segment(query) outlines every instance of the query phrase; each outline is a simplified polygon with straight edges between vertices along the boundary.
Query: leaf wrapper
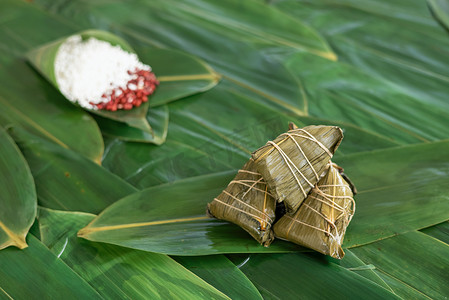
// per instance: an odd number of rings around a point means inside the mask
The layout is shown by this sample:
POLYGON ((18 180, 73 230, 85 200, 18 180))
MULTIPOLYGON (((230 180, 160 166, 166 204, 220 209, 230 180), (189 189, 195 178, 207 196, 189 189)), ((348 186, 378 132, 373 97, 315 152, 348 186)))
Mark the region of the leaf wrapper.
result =
POLYGON ((265 246, 269 246, 274 238, 271 228, 275 218, 275 213, 276 201, 268 191, 268 187, 261 174, 257 172, 254 162, 251 158, 242 168, 224 191, 207 206, 208 214, 216 218, 228 221, 238 225, 249 233, 260 243, 265 246))
MULTIPOLYGON (((57 54, 60 47, 67 39, 74 35, 70 35, 39 47, 28 52, 26 56, 31 65, 39 72, 53 85, 59 90, 54 68, 57 54)), ((106 118, 125 123, 129 126, 133 127, 153 135, 153 131, 146 117, 149 106, 149 102, 145 102, 140 107, 136 107, 131 110, 119 110, 114 112, 103 110, 90 109, 85 107, 83 109, 106 118)), ((132 47, 123 39, 111 33, 104 31, 92 29, 73 34, 76 35, 80 35, 83 40, 93 38, 110 43, 113 46, 118 46, 124 50, 131 53, 135 53, 132 47)), ((73 105, 80 106, 77 102, 70 101, 73 105)))
POLYGON ((334 153, 340 144, 343 137, 343 132, 339 127, 333 126, 309 126, 302 128, 298 128, 293 124, 291 124, 291 130, 278 136, 275 140, 269 142, 264 146, 253 152, 252 157, 256 163, 258 172, 260 172, 267 183, 271 193, 278 202, 284 201, 288 212, 296 212, 298 208, 321 177, 334 153))
MULTIPOLYGON (((27 53, 27 58, 32 65, 51 83, 57 88, 59 89, 55 75, 54 65, 59 48, 67 39, 73 35, 70 35, 36 48, 27 53)), ((80 35, 83 40, 93 37, 99 40, 106 41, 114 46, 119 45, 123 50, 134 53, 133 48, 123 39, 108 32, 99 30, 87 30, 73 34, 76 35, 80 35)))
POLYGON ((324 176, 312 190, 308 197, 306 198, 296 213, 284 215, 274 226, 274 230, 276 237, 294 242, 295 243, 315 250, 326 255, 339 259, 344 258, 344 252, 341 246, 347 227, 353 216, 355 211, 355 204, 352 191, 350 186, 341 175, 336 165, 330 163, 328 172, 324 176))

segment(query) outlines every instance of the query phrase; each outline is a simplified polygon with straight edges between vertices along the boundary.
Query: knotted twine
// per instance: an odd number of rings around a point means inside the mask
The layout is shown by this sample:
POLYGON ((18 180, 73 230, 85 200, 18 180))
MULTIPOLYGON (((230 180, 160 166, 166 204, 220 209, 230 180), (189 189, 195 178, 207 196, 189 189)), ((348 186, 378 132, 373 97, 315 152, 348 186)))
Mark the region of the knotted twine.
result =
POLYGON ((258 171, 262 174, 275 198, 279 202, 285 201, 288 212, 295 212, 299 207, 310 191, 318 181, 323 174, 328 163, 343 138, 342 132, 340 128, 333 126, 308 126, 301 129, 291 125, 291 130, 278 136, 275 140, 267 142, 267 144, 254 152, 252 156, 257 166, 258 171))
POLYGON ((253 236, 260 243, 267 246, 273 241, 274 235, 271 228, 275 218, 275 211, 276 203, 273 197, 269 191, 266 183, 260 173, 257 172, 254 162, 251 158, 238 173, 234 179, 228 184, 227 188, 210 203, 208 205, 208 214, 220 219, 229 221, 240 226, 253 236))
POLYGON ((296 213, 286 214, 277 221, 274 227, 276 237, 288 240, 315 250, 338 259, 343 258, 344 253, 341 247, 346 229, 354 214, 355 210, 355 203, 350 185, 344 179, 341 175, 338 167, 334 164, 328 164, 328 170, 324 176, 311 191, 296 213))

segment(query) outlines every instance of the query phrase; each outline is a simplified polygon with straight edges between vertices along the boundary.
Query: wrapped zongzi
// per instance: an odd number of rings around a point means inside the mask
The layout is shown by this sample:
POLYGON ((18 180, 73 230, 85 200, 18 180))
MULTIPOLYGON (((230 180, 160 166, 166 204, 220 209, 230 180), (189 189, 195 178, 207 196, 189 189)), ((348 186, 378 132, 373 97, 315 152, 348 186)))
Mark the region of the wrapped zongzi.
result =
POLYGON ((296 213, 286 214, 274 225, 274 230, 276 237, 288 240, 315 250, 338 259, 343 258, 344 253, 341 247, 346 230, 355 210, 355 204, 352 191, 350 186, 343 178, 340 173, 341 168, 333 164, 328 164, 328 170, 304 201, 296 213))
POLYGON ((225 220, 237 224, 249 233, 260 243, 267 247, 271 243, 274 237, 271 227, 274 221, 275 217, 276 202, 268 190, 267 184, 262 177, 257 171, 254 162, 251 158, 238 173, 223 192, 208 205, 208 214, 219 219, 225 220))
POLYGON ((280 135, 274 140, 269 142, 264 146, 255 151, 252 155, 258 170, 268 184, 269 190, 278 202, 284 201, 288 212, 295 212, 320 178, 324 171, 326 166, 343 138, 342 130, 338 127, 334 126, 309 126, 302 128, 298 128, 292 123, 289 131, 280 135))

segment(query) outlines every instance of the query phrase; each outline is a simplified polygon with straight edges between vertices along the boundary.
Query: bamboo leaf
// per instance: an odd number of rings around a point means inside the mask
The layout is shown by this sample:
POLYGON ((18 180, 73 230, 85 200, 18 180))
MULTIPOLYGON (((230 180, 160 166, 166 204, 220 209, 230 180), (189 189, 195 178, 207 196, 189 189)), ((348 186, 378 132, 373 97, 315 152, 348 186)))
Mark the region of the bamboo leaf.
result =
MULTIPOLYGON (((186 0, 181 2, 167 1, 144 2, 138 1, 128 2, 126 6, 121 9, 122 14, 117 21, 121 23, 127 22, 128 28, 132 24, 139 24, 144 15, 151 16, 145 23, 147 30, 151 30, 150 25, 154 21, 162 24, 170 20, 173 27, 178 25, 179 19, 193 21, 191 27, 201 24, 202 29, 218 27, 224 31, 223 35, 228 35, 234 38, 250 39, 273 45, 279 45, 301 51, 306 51, 333 61, 337 58, 325 41, 311 28, 296 20, 290 18, 277 10, 251 0, 244 3, 234 0, 214 3, 198 0, 186 0), (133 20, 131 17, 131 13, 136 14, 133 20)), ((119 11, 117 5, 112 1, 95 4, 76 3, 62 6, 57 3, 43 0, 37 2, 55 13, 66 15, 84 22, 88 21, 81 13, 85 10, 98 17, 106 16, 110 18, 119 11), (103 14, 98 14, 101 7, 103 14)))
POLYGON ((261 295, 252 283, 230 260, 223 255, 212 255, 214 256, 198 257, 183 257, 181 256, 173 257, 176 261, 227 295, 232 299, 262 299, 261 295))
POLYGON ((10 248, 0 251, 0 298, 5 299, 55 299, 60 298, 62 294, 67 299, 102 299, 101 296, 65 264, 52 253, 39 241, 34 236, 30 235, 27 240, 29 246, 26 250, 21 250, 10 248))
POLYGON ((8 0, 0 2, 0 17, 3 21, 0 25, 0 80, 2 84, 0 91, 0 124, 7 127, 11 124, 19 125, 34 133, 66 148, 70 148, 99 163, 103 152, 103 143, 100 132, 95 122, 88 114, 66 102, 62 96, 44 80, 35 73, 22 59, 23 55, 32 48, 67 34, 73 29, 65 23, 58 21, 53 17, 45 14, 26 3, 8 0))
MULTIPOLYGON (((237 38, 255 40, 273 45, 279 45, 301 51, 307 51, 334 61, 337 58, 325 41, 311 28, 296 20, 289 17, 275 9, 263 5, 253 0, 242 3, 236 0, 213 3, 205 1, 197 1, 185 0, 181 2, 167 1, 145 2, 138 1, 128 2, 126 7, 122 7, 122 14, 117 21, 122 22, 128 22, 133 21, 130 14, 135 12, 134 24, 138 24, 142 20, 141 16, 150 14, 151 19, 157 18, 157 21, 161 24, 170 20, 173 26, 177 26, 176 21, 180 19, 193 20, 192 27, 198 24, 210 24, 210 26, 203 26, 203 29, 219 26, 224 29, 224 35, 231 35, 237 38)), ((63 5, 59 2, 53 2, 45 0, 38 0, 37 3, 52 12, 75 18, 80 22, 85 22, 89 21, 81 13, 87 11, 98 16, 110 16, 118 12, 118 6, 112 1, 104 1, 98 4, 74 3, 63 5), (100 8, 103 9, 102 15, 98 15, 100 8)), ((152 20, 145 20, 147 24, 151 24, 152 20)))
MULTIPOLYGON (((39 47, 32 50, 27 54, 27 58, 34 67, 58 89, 59 87, 56 79, 54 66, 59 47, 65 42, 68 37, 64 37, 55 41, 39 47)), ((152 134, 151 127, 145 118, 150 104, 146 103, 129 111, 121 110, 114 112, 84 108, 83 109, 95 114, 118 121, 123 122, 130 126, 152 134)), ((82 36, 82 40, 93 38, 108 42, 113 45, 118 45, 124 50, 130 52, 135 52, 127 42, 119 37, 107 32, 96 30, 87 30, 75 34, 82 36)))
POLYGON ((148 142, 160 145, 165 141, 168 129, 168 123, 169 115, 167 106, 157 107, 181 98, 194 94, 208 90, 217 84, 220 76, 212 70, 210 66, 198 59, 185 53, 178 51, 163 49, 150 49, 142 47, 135 49, 141 59, 147 61, 152 67, 160 82, 157 92, 152 96, 149 104, 151 108, 148 110, 147 117, 148 122, 152 125, 152 134, 145 131, 135 129, 129 126, 102 118, 96 118, 103 133, 109 136, 117 137, 123 140, 138 142, 148 142))
MULTIPOLYGON (((0 80, 7 88, 0 91, 0 102, 4 108, 0 113, 0 124, 20 124, 29 131, 99 161, 101 156, 99 133, 91 118, 78 109, 63 103, 64 99, 17 58, 33 47, 83 29, 98 28, 109 30, 126 39, 135 49, 153 47, 180 49, 199 56, 211 64, 224 79, 215 90, 170 104, 170 131, 167 144, 160 147, 127 142, 110 137, 105 158, 107 168, 140 188, 152 188, 120 200, 104 212, 106 217, 117 205, 112 226, 133 222, 159 222, 166 217, 204 218, 204 205, 226 185, 234 170, 241 167, 251 151, 285 130, 286 122, 300 119, 301 123, 338 125, 346 130, 346 139, 336 157, 362 192, 356 199, 358 206, 356 217, 348 230, 347 246, 372 243, 355 249, 352 264, 338 266, 318 255, 253 255, 242 268, 266 298, 336 298, 392 298, 391 290, 405 299, 438 298, 445 297, 447 277, 444 244, 430 237, 410 238, 408 232, 447 220, 447 142, 356 154, 351 153, 406 144, 447 139, 448 47, 447 33, 431 17, 425 1, 402 2, 358 0, 275 1, 276 8, 252 1, 227 0, 214 3, 198 0, 168 1, 64 1, 34 0, 39 4, 48 6, 48 13, 22 2, 4 0, 0 6, 0 47, 0 61, 8 68, 0 70, 0 80), (321 50, 332 53, 324 40, 303 21, 313 25, 328 39, 339 56, 339 63, 315 55, 321 50), (144 213, 153 209, 152 204, 160 208, 157 216, 147 221, 144 213), (126 207, 119 206, 132 196, 136 200, 126 207), (179 203, 191 203, 182 212, 179 203), (391 242, 396 234, 405 239, 391 242), (219 179, 217 173, 229 171, 219 179), (146 198, 137 200, 144 193, 146 198)), ((120 197, 129 195, 136 190, 116 177, 91 166, 69 151, 42 146, 42 140, 22 136, 32 162, 37 165, 32 174, 42 178, 40 196, 56 206, 66 202, 97 212, 120 197), (51 180, 62 186, 66 169, 78 174, 68 181, 68 192, 51 187, 51 180), (52 162, 63 165, 60 170, 52 162), (85 168, 75 168, 76 162, 85 168), (36 157, 45 152, 46 158, 36 157), (91 168, 95 177, 89 175, 91 168)), ((175 239, 203 238, 200 246, 220 238, 213 246, 241 250, 250 237, 236 227, 220 227, 226 224, 203 224, 200 218, 186 223, 154 224, 161 232, 153 233, 157 239, 169 225, 168 233, 175 239), (231 236, 236 245, 230 245, 225 236, 231 236), (223 228, 214 232, 211 228, 223 228)), ((144 232, 123 232, 111 237, 130 246, 145 244, 151 236, 144 232)), ((158 248, 167 246, 169 235, 164 237, 158 248)), ((135 255, 141 251, 121 249, 135 255)), ((110 255, 108 263, 121 257, 110 255)), ((98 244, 77 239, 80 244, 98 244)), ((116 136, 125 136, 117 130, 116 136)), ((245 251, 253 251, 250 245, 245 251)))
POLYGON ((205 214, 206 203, 213 199, 234 176, 234 171, 190 178, 171 184, 156 186, 133 194, 118 201, 104 211, 87 226, 79 231, 78 236, 95 241, 100 241, 147 251, 175 255, 200 255, 226 253, 268 252, 289 252, 296 251, 301 248, 289 242, 277 241, 267 248, 260 245, 243 230, 234 224, 209 218, 205 214), (140 205, 139 209, 135 210, 136 205, 140 205), (166 205, 169 201, 171 205, 166 205), (132 222, 130 218, 132 214, 132 222))
POLYGON ((376 266, 371 264, 367 264, 364 262, 350 250, 345 250, 345 256, 342 260, 329 259, 330 261, 335 263, 355 273, 368 279, 389 291, 394 293, 394 291, 376 272, 376 266))
POLYGON ((447 244, 449 244, 449 222, 444 222, 442 223, 422 230, 420 231, 435 238, 447 244))
MULTIPOLYGON (((205 205, 220 193, 234 176, 235 172, 211 174, 177 181, 171 184, 160 185, 149 188, 119 200, 105 210, 85 228, 79 232, 79 236, 90 240, 110 243, 143 250, 178 255, 203 255, 219 253, 284 252, 301 250, 289 243, 276 241, 268 248, 261 247, 239 228, 231 224, 207 218, 204 213, 205 205)), ((359 191, 355 198, 357 207, 356 213, 347 231, 343 247, 353 247, 436 224, 448 219, 449 203, 443 200, 447 191, 444 176, 435 176, 435 174, 448 174, 449 166, 444 160, 449 149, 449 142, 433 143, 374 151, 344 156, 338 159, 338 163, 345 166, 345 171, 353 180, 359 191)))
POLYGON ((432 105, 418 97, 405 91, 401 87, 393 85, 384 79, 380 79, 364 71, 341 62, 328 62, 322 59, 316 59, 309 55, 294 55, 287 60, 287 64, 292 71, 303 80, 310 94, 310 115, 345 121, 364 129, 376 132, 382 135, 387 136, 402 144, 417 143, 444 139, 449 135, 449 130, 441 129, 445 127, 447 113, 438 106, 432 105))
POLYGON ((384 282, 388 284, 390 288, 394 291, 394 293, 403 299, 428 299, 430 298, 423 294, 418 290, 417 290, 398 279, 386 274, 381 272, 382 271, 375 270, 375 272, 384 282))
POLYGON ((196 276, 167 256, 159 254, 126 249, 116 246, 87 242, 76 238, 76 232, 92 220, 95 216, 90 214, 74 212, 65 212, 46 209, 39 209, 39 220, 42 242, 56 255, 60 258, 81 277, 93 287, 103 298, 156 299, 180 298, 185 299, 199 298, 208 299, 230 299, 196 276))
MULTIPOLYGON (((68 39, 64 37, 46 44, 30 51, 26 54, 27 58, 34 67, 53 85, 58 88, 54 65, 57 53, 61 45, 68 39)), ((91 38, 95 38, 100 40, 109 42, 112 46, 120 46, 124 50, 130 52, 134 52, 131 46, 124 40, 108 32, 97 30, 88 30, 77 33, 84 40, 91 38)))
POLYGON ((305 299, 378 299, 400 299, 394 294, 369 280, 335 264, 325 261, 322 256, 314 256, 302 253, 296 254, 273 254, 261 255, 259 254, 251 255, 248 260, 240 269, 255 285, 259 290, 265 299, 294 299, 299 296, 305 299), (272 276, 275 274, 280 274, 277 276, 272 276))
MULTIPOLYGON (((418 292, 424 297, 431 298, 444 298, 449 293, 447 283, 449 279, 447 270, 449 253, 449 245, 441 242, 420 232, 411 232, 387 239, 368 245, 352 249, 353 252, 367 263, 375 265, 377 270, 385 275, 402 282, 418 292)), ((399 290, 398 294, 402 296, 399 290)))
POLYGON ((35 219, 37 203, 36 193, 33 179, 29 168, 19 149, 3 128, 0 127, 0 189, 1 193, 0 198, 0 250, 9 246, 14 246, 22 249, 27 247, 25 239, 28 232, 35 219))
MULTIPOLYGON (((218 24, 224 27, 237 31, 240 36, 245 35, 273 44, 280 45, 312 53, 330 60, 336 60, 336 56, 328 46, 325 41, 320 38, 318 34, 312 29, 299 22, 295 22, 276 10, 270 8, 264 7, 254 1, 247 1, 243 3, 234 0, 232 1, 223 1, 219 3, 209 3, 205 1, 186 1, 176 6, 185 16, 191 16, 218 24)), ((168 8, 174 2, 166 4, 168 8)))
MULTIPOLYGON (((121 117, 117 118, 114 116, 121 115, 125 118, 132 115, 139 119, 132 122, 125 122, 130 126, 127 126, 115 123, 114 127, 118 127, 112 131, 112 126, 108 125, 106 133, 115 136, 123 137, 123 140, 151 142, 159 145, 163 143, 165 139, 168 122, 168 108, 162 108, 155 111, 148 107, 154 107, 166 104, 184 97, 211 89, 218 83, 220 76, 208 65, 203 61, 191 55, 175 50, 151 48, 141 46, 135 50, 141 61, 150 65, 160 83, 154 95, 151 96, 149 102, 136 109, 125 111, 108 112, 104 111, 93 111, 101 116, 113 119, 117 121, 124 121, 121 117), (151 124, 151 128, 147 128, 147 124, 151 124), (152 119, 155 123, 148 122, 152 119)), ((104 121, 100 123, 100 129, 104 129, 104 121)))
POLYGON ((400 280, 396 278, 384 273, 380 270, 375 265, 371 264, 367 264, 360 259, 352 250, 347 250, 346 256, 342 260, 338 261, 334 260, 332 262, 336 263, 349 270, 370 280, 383 287, 394 294, 403 299, 430 299, 412 287, 408 285, 400 280))
POLYGON ((275 109, 262 105, 254 99, 235 91, 235 85, 225 79, 217 87, 205 93, 196 95, 170 105, 170 111, 169 136, 165 144, 159 147, 122 142, 117 140, 108 140, 108 150, 102 165, 139 188, 143 188, 188 177, 241 168, 249 158, 251 152, 286 130, 288 123, 293 121, 299 126, 323 124, 340 126, 345 131, 345 138, 336 155, 343 155, 361 151, 390 147, 399 145, 386 138, 345 123, 307 117, 297 117, 282 113, 275 109), (238 120, 235 119, 238 111, 238 120))
POLYGON ((441 0, 427 0, 428 4, 433 14, 438 21, 448 30, 449 30, 449 4, 447 1, 441 0))
POLYGON ((351 247, 367 243, 380 239, 437 224, 449 219, 449 215, 446 185, 444 184, 445 176, 449 171, 446 154, 449 149, 449 141, 444 141, 413 146, 409 146, 356 154, 338 159, 339 164, 345 166, 345 172, 350 175, 360 192, 355 196, 357 208, 355 215, 348 228, 343 247, 351 247))
POLYGON ((38 137, 32 135, 18 128, 11 131, 23 153, 29 165, 35 181, 39 204, 45 207, 63 210, 73 210, 86 212, 97 213, 104 209, 108 205, 121 198, 136 191, 136 189, 108 171, 72 151, 46 141, 38 137))
MULTIPOLYGON (((334 118, 342 118, 341 109, 346 109, 344 119, 348 117, 358 122, 364 122, 368 119, 360 115, 375 115, 375 118, 383 118, 395 127, 396 135, 405 129, 423 141, 445 139, 448 135, 446 121, 449 108, 446 96, 449 91, 449 40, 446 32, 432 17, 425 1, 415 1, 406 5, 399 1, 361 1, 345 0, 331 1, 323 0, 314 2, 304 1, 279 1, 276 6, 286 13, 318 29, 332 44, 339 56, 339 62, 349 63, 359 69, 383 82, 381 90, 365 81, 366 76, 354 80, 358 72, 351 75, 346 72, 330 79, 325 70, 313 70, 321 79, 318 83, 321 87, 328 86, 329 78, 333 84, 325 94, 332 93, 332 88, 338 88, 337 82, 341 83, 340 78, 349 76, 350 80, 347 84, 354 87, 354 83, 366 85, 365 92, 337 91, 337 95, 320 95, 318 89, 308 86, 316 95, 311 102, 319 105, 315 112, 324 113, 326 118, 332 119, 328 114, 333 112, 326 105, 337 111, 334 118), (387 99, 383 94, 383 89, 390 89, 393 93, 387 99)), ((306 72, 311 69, 302 67, 306 72)), ((324 68, 329 64, 323 63, 324 68)))
MULTIPOLYGON (((89 109, 85 108, 88 111, 99 116, 124 123, 133 128, 143 131, 142 135, 152 136, 154 141, 154 133, 146 118, 149 106, 157 106, 196 93, 212 88, 218 81, 219 77, 208 65, 192 56, 185 54, 181 52, 163 49, 142 49, 136 53, 142 62, 150 65, 161 83, 161 85, 157 90, 157 96, 152 96, 149 102, 131 110, 120 110, 113 112, 102 110, 89 109)), ((54 65, 57 53, 60 46, 64 43, 67 38, 63 38, 58 40, 34 49, 27 54, 27 58, 38 71, 42 74, 58 89, 58 86, 55 74, 54 65)), ((84 39, 95 38, 119 46, 124 50, 130 52, 137 52, 124 40, 108 32, 96 30, 88 30, 77 33, 84 39)), ((155 139, 160 143, 161 135, 155 139)))
POLYGON ((152 97, 150 103, 150 107, 162 105, 187 96, 206 91, 214 87, 220 81, 220 75, 213 70, 208 64, 194 56, 175 50, 151 48, 141 46, 136 48, 136 51, 141 58, 150 64, 160 83, 156 93, 152 97))
POLYGON ((73 2, 69 5, 60 5, 56 2, 39 1, 39 5, 49 7, 52 12, 61 15, 87 28, 101 26, 124 36, 136 46, 140 44, 179 49, 196 55, 207 61, 218 73, 234 82, 247 91, 255 92, 268 104, 303 116, 307 110, 307 103, 302 84, 284 67, 269 55, 260 50, 266 47, 270 49, 286 48, 292 51, 309 51, 335 60, 335 56, 326 43, 314 30, 276 10, 252 1, 241 2, 233 0, 211 4, 200 1, 185 1, 176 3, 161 1, 144 2, 140 1, 130 1, 125 5, 110 1, 99 3, 73 2), (251 15, 244 13, 251 11, 251 15))
POLYGON ((169 109, 167 105, 162 105, 157 107, 149 109, 146 117, 149 123, 152 124, 152 134, 126 125, 126 124, 99 117, 95 118, 103 134, 113 138, 117 138, 121 140, 135 142, 154 143, 152 144, 160 145, 164 143, 168 132, 169 114, 169 109))

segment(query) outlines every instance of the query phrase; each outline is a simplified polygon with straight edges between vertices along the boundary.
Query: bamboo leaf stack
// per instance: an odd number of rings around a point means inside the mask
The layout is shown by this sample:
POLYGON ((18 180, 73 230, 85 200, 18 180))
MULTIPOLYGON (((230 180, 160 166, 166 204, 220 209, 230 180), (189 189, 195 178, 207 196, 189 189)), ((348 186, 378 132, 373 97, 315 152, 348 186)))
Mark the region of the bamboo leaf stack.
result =
POLYGON ((342 130, 335 126, 310 126, 299 128, 291 122, 287 131, 254 152, 251 158, 238 173, 225 190, 208 205, 208 214, 217 218, 229 221, 238 225, 247 231, 262 245, 269 246, 275 237, 293 242, 338 259, 343 258, 344 252, 341 247, 346 229, 355 211, 355 204, 352 187, 341 174, 343 169, 330 161, 342 140, 343 136, 342 130), (275 214, 277 202, 285 204, 286 213, 275 214))

